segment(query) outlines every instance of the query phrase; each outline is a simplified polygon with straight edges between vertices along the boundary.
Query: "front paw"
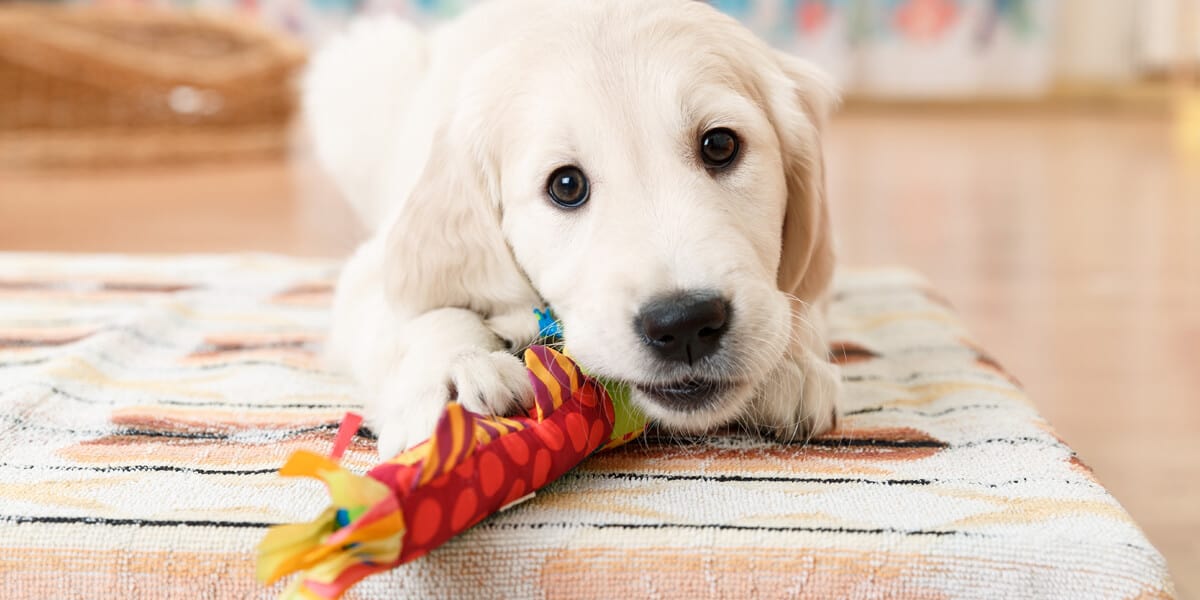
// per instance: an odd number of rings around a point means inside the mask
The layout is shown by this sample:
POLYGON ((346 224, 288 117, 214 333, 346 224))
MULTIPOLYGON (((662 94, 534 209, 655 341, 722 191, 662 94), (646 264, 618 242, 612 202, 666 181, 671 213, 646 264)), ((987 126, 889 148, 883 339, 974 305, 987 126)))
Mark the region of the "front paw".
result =
POLYGON ((491 352, 473 347, 457 353, 445 361, 431 361, 424 357, 408 357, 399 372, 381 387, 370 418, 370 424, 379 437, 378 454, 386 460, 428 438, 433 432, 447 402, 456 401, 469 411, 486 415, 513 415, 533 406, 533 389, 524 366, 519 359, 505 352, 491 352))
POLYGON ((755 410, 757 424, 764 432, 784 443, 806 442, 814 437, 824 434, 836 426, 838 401, 841 391, 840 371, 837 366, 825 361, 816 359, 799 364, 788 359, 768 380, 757 399, 755 410))
POLYGON ((472 412, 488 415, 512 415, 532 408, 534 393, 526 368, 520 359, 504 351, 490 352, 474 349, 459 354, 451 364, 449 375, 451 397, 472 412))

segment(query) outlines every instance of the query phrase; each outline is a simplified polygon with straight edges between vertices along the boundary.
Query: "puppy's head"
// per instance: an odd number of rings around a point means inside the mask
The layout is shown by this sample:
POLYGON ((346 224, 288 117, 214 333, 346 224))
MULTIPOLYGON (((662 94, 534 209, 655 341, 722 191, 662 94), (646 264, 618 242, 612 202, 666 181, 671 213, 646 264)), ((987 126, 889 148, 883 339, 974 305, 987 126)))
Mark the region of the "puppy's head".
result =
POLYGON ((697 431, 727 422, 743 413, 756 387, 783 358, 794 337, 793 307, 815 299, 829 283, 832 264, 818 128, 836 98, 827 82, 805 63, 776 53, 731 19, 700 2, 665 0, 656 2, 551 3, 515 41, 491 51, 466 74, 453 115, 441 126, 427 170, 393 233, 398 255, 424 257, 398 266, 393 292, 434 305, 467 306, 488 314, 516 308, 530 287, 555 309, 563 323, 567 349, 590 371, 633 384, 635 401, 650 415, 674 429, 697 431))

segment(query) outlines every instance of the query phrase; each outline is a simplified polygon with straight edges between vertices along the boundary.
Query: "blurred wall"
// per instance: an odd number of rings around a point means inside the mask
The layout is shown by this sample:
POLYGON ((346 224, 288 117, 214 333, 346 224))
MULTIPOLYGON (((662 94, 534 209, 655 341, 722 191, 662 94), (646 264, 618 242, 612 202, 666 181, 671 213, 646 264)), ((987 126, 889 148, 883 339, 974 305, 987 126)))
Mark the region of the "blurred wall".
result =
MULTIPOLYGON (((1154 0, 1059 0, 1062 6, 1063 19, 1058 30, 1056 71, 1062 79, 1074 82, 1104 83, 1129 81, 1136 73, 1137 41, 1139 12, 1148 12, 1164 3, 1154 0)), ((1175 0, 1165 0, 1171 4, 1175 0)))
MULTIPOLYGON (((1044 94, 1058 81, 1120 85, 1150 73, 1167 71, 1179 65, 1183 5, 1200 6, 1200 0, 708 0, 718 8, 737 17, 773 44, 822 64, 851 94, 884 98, 922 98, 1033 97, 1044 94)), ((427 24, 451 17, 481 0, 82 0, 102 3, 167 5, 234 11, 279 27, 315 45, 341 28, 349 18, 364 14, 394 14, 427 24)), ((1196 41, 1191 57, 1200 57, 1200 41, 1196 41)))

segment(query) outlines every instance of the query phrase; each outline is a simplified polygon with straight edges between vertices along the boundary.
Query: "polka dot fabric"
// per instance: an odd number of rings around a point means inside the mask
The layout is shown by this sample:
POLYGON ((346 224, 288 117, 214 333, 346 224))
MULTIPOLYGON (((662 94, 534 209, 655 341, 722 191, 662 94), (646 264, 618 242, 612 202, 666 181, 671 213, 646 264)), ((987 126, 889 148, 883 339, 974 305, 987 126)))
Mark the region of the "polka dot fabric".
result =
POLYGON ((306 451, 296 452, 280 473, 321 479, 329 489, 333 506, 312 523, 272 527, 259 548, 259 578, 268 584, 296 571, 304 572, 287 589, 285 596, 304 598, 337 598, 361 578, 417 559, 488 516, 562 476, 594 451, 633 439, 629 432, 614 433, 615 406, 602 385, 587 376, 567 357, 547 347, 535 346, 525 352, 525 360, 535 392, 534 414, 528 417, 502 418, 480 416, 450 402, 430 439, 371 470, 365 477, 353 474, 328 459, 306 451))

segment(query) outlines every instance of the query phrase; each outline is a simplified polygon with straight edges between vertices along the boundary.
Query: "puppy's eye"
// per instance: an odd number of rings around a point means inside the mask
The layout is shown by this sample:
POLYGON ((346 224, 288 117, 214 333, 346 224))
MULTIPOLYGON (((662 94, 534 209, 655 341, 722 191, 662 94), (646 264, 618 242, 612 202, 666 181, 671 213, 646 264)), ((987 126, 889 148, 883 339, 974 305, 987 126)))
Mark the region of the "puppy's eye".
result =
POLYGON ((726 128, 717 128, 708 131, 702 136, 700 152, 702 159, 707 167, 711 169, 722 169, 733 163, 737 156, 740 148, 740 142, 735 132, 726 128))
POLYGON ((578 208, 587 202, 589 194, 589 186, 587 178, 579 168, 572 166, 558 168, 552 173, 547 183, 547 192, 552 200, 562 208, 578 208))

